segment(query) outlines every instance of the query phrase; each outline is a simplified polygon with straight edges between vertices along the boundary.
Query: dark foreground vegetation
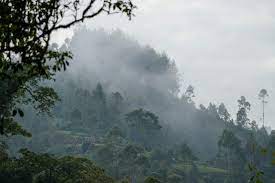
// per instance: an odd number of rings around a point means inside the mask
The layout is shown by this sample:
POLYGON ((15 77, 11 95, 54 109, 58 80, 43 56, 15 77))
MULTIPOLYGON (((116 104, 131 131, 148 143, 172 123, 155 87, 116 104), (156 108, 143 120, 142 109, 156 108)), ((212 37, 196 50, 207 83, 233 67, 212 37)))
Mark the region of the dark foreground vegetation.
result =
MULTIPOLYGON (((130 18, 134 7, 130 1, 104 1, 103 7, 93 14, 88 13, 94 1, 87 5, 80 17, 74 16, 70 24, 59 24, 66 11, 78 12, 78 0, 67 4, 62 4, 63 1, 36 1, 27 0, 19 3, 15 1, 1 1, 0 32, 0 78, 0 130, 1 136, 0 159, 0 182, 9 183, 106 183, 118 182, 131 183, 242 183, 246 182, 271 183, 275 181, 275 170, 273 166, 275 155, 275 132, 267 132, 264 126, 258 127, 257 122, 247 118, 252 106, 243 95, 236 102, 236 116, 229 113, 223 103, 197 106, 194 102, 195 93, 193 85, 181 92, 180 76, 174 62, 167 55, 157 53, 153 48, 141 46, 118 31, 107 33, 103 31, 90 31, 83 28, 76 31, 72 39, 67 39, 63 45, 49 44, 49 38, 52 31, 68 27, 87 18, 92 18, 101 13, 111 14, 117 12, 123 12, 130 18), (73 58, 68 69, 69 58, 73 58), (28 18, 21 19, 22 13, 28 18), (63 68, 68 71, 59 73, 63 68), (36 16, 37 10, 42 12, 36 16)), ((261 90, 260 95, 264 105, 267 90, 261 90)))

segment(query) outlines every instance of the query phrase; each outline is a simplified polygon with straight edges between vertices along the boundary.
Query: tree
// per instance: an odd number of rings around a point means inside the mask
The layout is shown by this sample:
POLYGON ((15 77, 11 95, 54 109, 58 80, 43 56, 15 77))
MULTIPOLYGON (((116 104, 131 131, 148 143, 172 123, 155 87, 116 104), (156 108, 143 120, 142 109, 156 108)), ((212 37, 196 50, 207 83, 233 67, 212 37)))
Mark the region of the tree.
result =
POLYGON ((207 109, 202 103, 201 105, 200 103, 199 108, 202 112, 206 112, 207 110, 207 109))
POLYGON ((218 109, 216 105, 212 103, 209 103, 208 108, 207 106, 207 110, 208 114, 209 114, 217 119, 219 119, 218 109))
POLYGON ((269 154, 271 154, 270 157, 272 158, 270 158, 273 165, 275 165, 275 131, 273 130, 270 135, 270 139, 268 144, 268 148, 271 153, 269 154))
POLYGON ((110 107, 114 113, 115 114, 120 114, 122 110, 123 103, 123 99, 124 100, 122 96, 119 92, 114 92, 116 93, 112 93, 110 101, 110 107))
POLYGON ((258 95, 260 101, 261 99, 262 107, 262 114, 263 128, 265 124, 265 104, 267 103, 266 98, 269 96, 266 89, 261 89, 259 94, 258 95))
POLYGON ((182 97, 182 99, 188 103, 193 103, 193 102, 192 98, 195 97, 194 92, 194 87, 190 85, 189 85, 186 90, 182 97))
POLYGON ((199 159, 193 154, 193 153, 189 146, 185 143, 183 143, 178 146, 176 146, 175 150, 174 155, 178 160, 187 162, 191 162, 199 159))
POLYGON ((98 83, 95 89, 92 93, 93 93, 93 97, 95 101, 96 100, 100 105, 106 105, 106 96, 104 92, 101 84, 99 83, 98 83))
POLYGON ((92 183, 110 183, 114 182, 112 178, 108 177, 103 170, 94 165, 91 161, 83 158, 69 157, 69 156, 57 158, 48 154, 37 154, 29 151, 25 149, 20 150, 21 155, 20 158, 14 159, 10 158, 0 163, 0 182, 15 183, 23 182, 30 183, 52 183, 57 182, 92 183))
POLYGON ((246 99, 244 96, 240 96, 242 97, 238 100, 238 105, 239 109, 237 113, 237 118, 236 120, 238 125, 242 127, 243 127, 249 123, 248 113, 250 110, 251 105, 246 99))
POLYGON ((254 120, 252 120, 250 124, 252 131, 255 132, 258 130, 258 125, 256 121, 254 120))
MULTIPOLYGON (((111 143, 108 143, 104 144, 105 145, 99 147, 96 151, 95 156, 96 154, 96 158, 100 165, 105 167, 105 169, 108 165, 109 167, 112 166, 113 162, 117 161, 116 160, 116 156, 115 145, 111 143)), ((114 168, 116 168, 115 166, 114 168)))
POLYGON ((68 60, 72 58, 72 54, 67 51, 62 51, 56 46, 51 46, 50 43, 52 35, 56 31, 68 28, 87 19, 90 19, 104 13, 108 14, 119 13, 126 14, 131 20, 133 13, 133 9, 136 8, 130 0, 90 0, 86 1, 72 0, 65 1, 61 0, 2 0, 0 3, 0 62, 0 105, 0 135, 13 135, 17 134, 28 135, 12 117, 16 115, 16 111, 23 117, 23 111, 16 108, 16 105, 24 96, 27 102, 36 103, 43 109, 49 109, 56 99, 56 94, 51 88, 40 86, 42 80, 51 80, 56 72, 66 69, 69 64, 68 60))
POLYGON ((202 181, 199 180, 199 175, 200 175, 199 171, 197 167, 194 163, 193 162, 191 166, 192 166, 186 178, 187 181, 186 182, 198 183, 202 181))
POLYGON ((132 181, 130 182, 137 182, 133 180, 137 174, 139 168, 141 167, 139 163, 141 159, 140 158, 143 153, 144 153, 144 149, 143 147, 130 144, 126 146, 121 150, 116 158, 118 161, 118 167, 120 167, 120 174, 122 174, 130 176, 132 181))
POLYGON ((125 138, 125 135, 121 128, 120 128, 116 126, 115 126, 107 133, 107 137, 110 139, 115 138, 113 139, 121 138, 125 138))
POLYGON ((221 119, 226 122, 229 122, 230 120, 230 115, 228 111, 223 103, 221 103, 218 108, 218 112, 220 119, 221 119))
POLYGON ((218 142, 218 146, 223 148, 229 149, 235 152, 240 152, 241 150, 241 141, 237 138, 233 132, 228 130, 224 130, 221 137, 220 138, 218 142))
POLYGON ((132 131, 131 137, 137 142, 142 142, 144 145, 148 143, 153 140, 153 138, 156 134, 162 127, 159 123, 159 121, 158 116, 148 111, 142 109, 138 109, 126 114, 126 120, 129 126, 132 131))
POLYGON ((240 176, 238 175, 232 176, 232 174, 241 173, 237 171, 244 167, 241 166, 243 166, 243 162, 242 162, 244 157, 243 155, 243 151, 241 147, 241 141, 237 138, 233 132, 226 129, 225 129, 222 134, 218 142, 219 151, 221 151, 218 153, 224 153, 224 154, 226 158, 226 164, 228 172, 228 179, 232 180, 233 177, 233 179, 235 178, 240 176))
POLYGON ((96 107, 97 108, 94 108, 95 115, 96 119, 95 119, 99 126, 97 127, 101 128, 104 128, 105 125, 110 125, 109 123, 110 121, 108 120, 109 114, 107 111, 106 99, 106 95, 103 89, 101 84, 99 82, 96 87, 93 91, 92 94, 92 98, 96 107))

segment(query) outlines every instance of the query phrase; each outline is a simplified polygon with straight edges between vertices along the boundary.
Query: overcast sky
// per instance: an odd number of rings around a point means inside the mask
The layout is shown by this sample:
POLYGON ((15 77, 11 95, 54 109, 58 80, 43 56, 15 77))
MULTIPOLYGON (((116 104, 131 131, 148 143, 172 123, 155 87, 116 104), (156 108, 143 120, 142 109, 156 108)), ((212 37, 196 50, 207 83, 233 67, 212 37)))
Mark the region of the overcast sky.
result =
MULTIPOLYGON (((271 0, 162 0, 136 0, 137 4, 139 8, 136 12, 136 17, 131 21, 120 15, 110 17, 102 16, 86 22, 87 27, 93 29, 102 27, 109 30, 116 28, 120 28, 128 35, 142 44, 147 44, 153 47, 160 52, 165 52, 175 61, 184 80, 184 85, 192 84, 195 88, 197 104, 202 103, 206 105, 211 101, 218 103, 223 101, 230 109, 230 111, 235 113, 237 109, 237 99, 242 95, 246 96, 248 100, 252 103, 254 109, 251 113, 252 117, 260 122, 260 105, 257 96, 261 88, 266 88, 270 95, 266 113, 266 120, 267 124, 275 128, 275 90, 275 9, 275 1, 271 0)), ((66 34, 62 32, 57 35, 55 39, 62 39, 66 34)))

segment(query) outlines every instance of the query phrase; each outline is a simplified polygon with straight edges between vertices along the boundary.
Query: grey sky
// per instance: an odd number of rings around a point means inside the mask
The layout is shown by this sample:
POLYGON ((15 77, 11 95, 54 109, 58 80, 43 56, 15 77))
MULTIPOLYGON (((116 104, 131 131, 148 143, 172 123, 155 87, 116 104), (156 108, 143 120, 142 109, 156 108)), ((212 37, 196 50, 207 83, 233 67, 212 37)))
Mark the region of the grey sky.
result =
MULTIPOLYGON (((261 88, 266 88, 270 95, 270 100, 268 104, 266 117, 267 123, 275 128, 275 114, 273 109, 275 105, 275 13, 274 9, 275 5, 275 1, 269 0, 173 0, 166 1, 161 0, 136 0, 139 8, 136 12, 136 16, 130 23, 125 17, 118 15, 111 17, 102 16, 95 20, 91 20, 86 23, 88 28, 104 28, 110 30, 116 28, 120 28, 131 37, 137 40, 142 44, 148 44, 160 52, 166 52, 170 57, 174 59, 181 73, 183 74, 184 86, 191 84, 195 87, 197 103, 208 104, 211 100, 217 103, 224 102, 234 114, 237 106, 236 102, 240 95, 247 96, 248 100, 252 102, 254 110, 251 112, 254 119, 260 121, 260 108, 257 94, 261 88)), ((61 39, 66 35, 71 34, 67 32, 57 33, 56 39, 61 39)))

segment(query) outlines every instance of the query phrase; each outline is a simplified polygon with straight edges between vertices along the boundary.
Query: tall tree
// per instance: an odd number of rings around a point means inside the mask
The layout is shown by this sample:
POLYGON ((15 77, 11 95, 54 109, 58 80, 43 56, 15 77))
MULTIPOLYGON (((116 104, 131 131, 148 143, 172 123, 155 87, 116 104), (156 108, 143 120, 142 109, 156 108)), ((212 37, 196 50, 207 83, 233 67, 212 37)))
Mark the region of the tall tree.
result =
POLYGON ((243 97, 242 95, 238 101, 238 105, 239 109, 237 113, 237 118, 236 120, 238 125, 242 127, 243 127, 249 123, 248 112, 250 111, 251 105, 246 99, 244 96, 243 97))
POLYGON ((186 90, 182 97, 182 99, 188 103, 194 103, 192 99, 193 98, 195 97, 194 91, 194 87, 191 85, 189 85, 186 90))
POLYGON ((229 122, 230 120, 230 115, 227 109, 223 103, 221 103, 218 108, 218 113, 220 118, 226 122, 229 122))
POLYGON ((262 116, 263 128, 265 125, 265 105, 267 102, 266 98, 269 96, 266 89, 261 89, 258 95, 260 102, 261 100, 262 106, 262 116))
POLYGON ((92 93, 93 93, 93 97, 95 101, 96 99, 96 103, 97 102, 101 105, 106 105, 106 96, 104 92, 101 84, 99 83, 98 83, 95 89, 92 93))

